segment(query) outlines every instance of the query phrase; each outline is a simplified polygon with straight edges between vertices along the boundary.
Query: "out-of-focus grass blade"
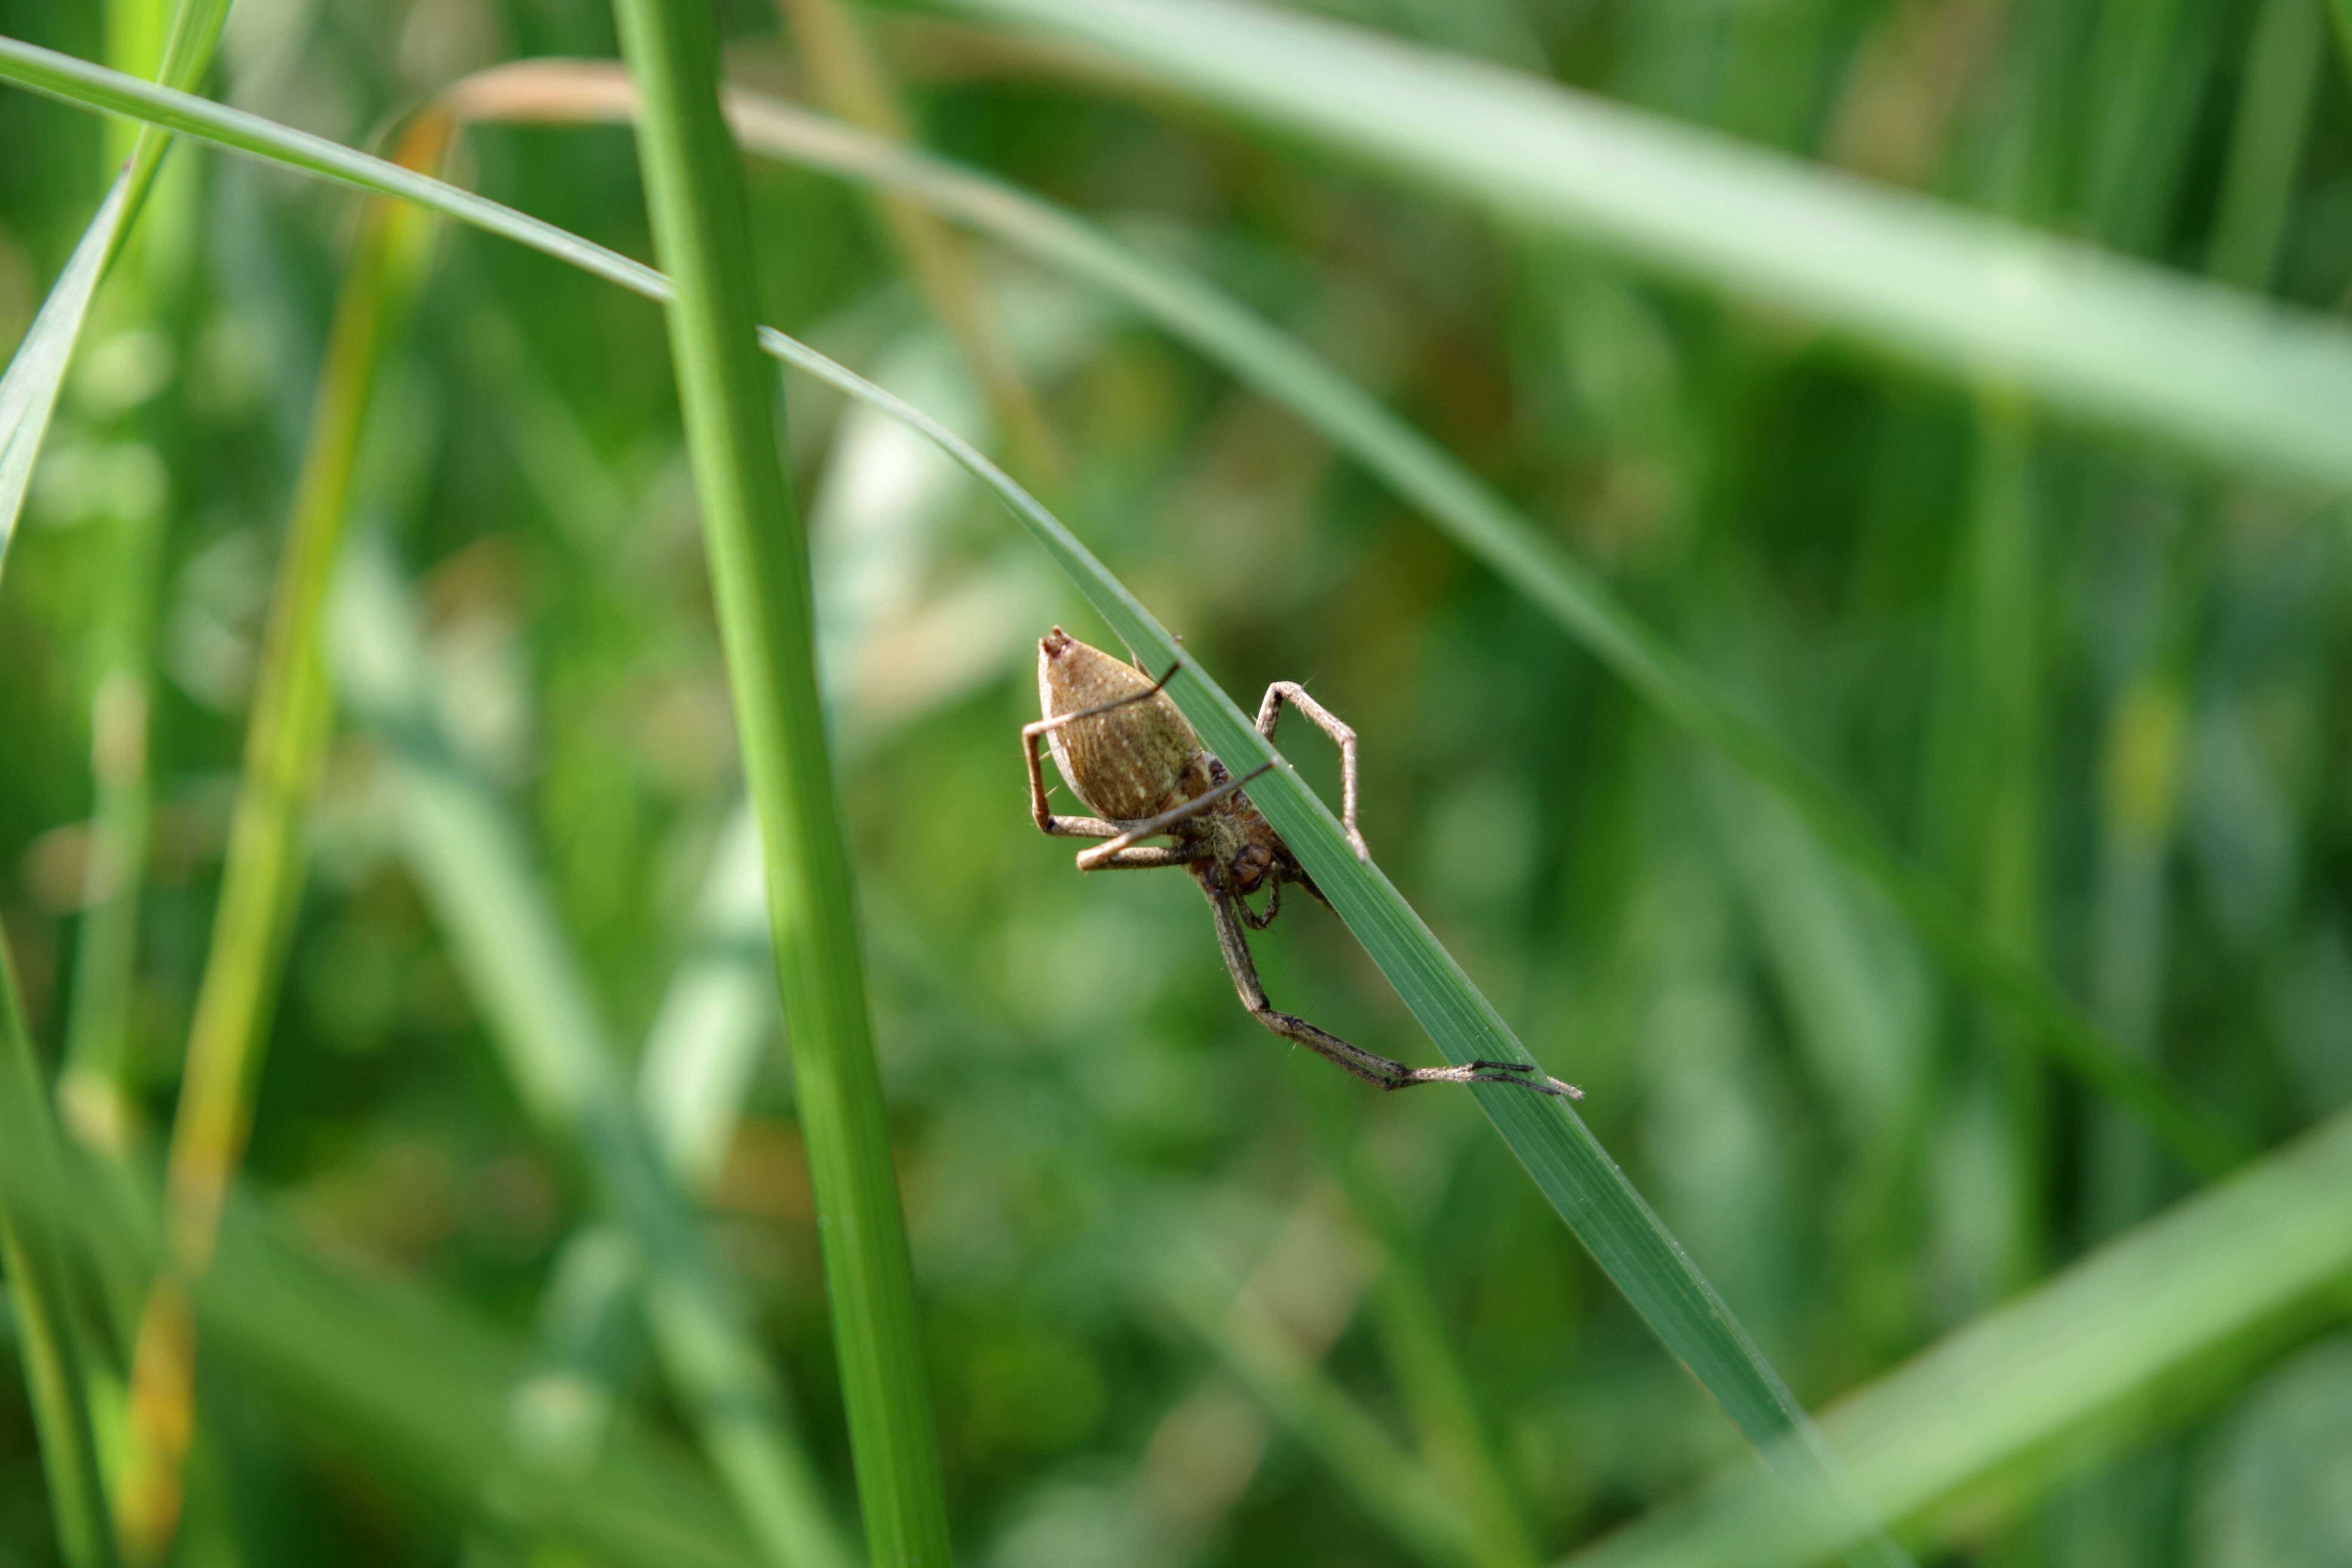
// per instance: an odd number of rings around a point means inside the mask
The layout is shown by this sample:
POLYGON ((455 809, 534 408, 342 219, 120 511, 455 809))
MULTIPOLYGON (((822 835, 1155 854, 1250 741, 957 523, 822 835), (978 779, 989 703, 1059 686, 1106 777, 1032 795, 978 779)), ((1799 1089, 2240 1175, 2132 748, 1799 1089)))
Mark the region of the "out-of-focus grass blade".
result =
MULTIPOLYGON (((490 1529, 539 1534, 607 1561, 656 1567, 742 1568, 761 1561, 723 1521, 726 1509, 697 1469, 625 1421, 598 1464, 575 1472, 516 1467, 502 1414, 527 1370, 519 1352, 466 1313, 394 1279, 310 1259, 260 1218, 232 1202, 224 1214, 214 1267, 190 1295, 203 1338, 246 1389, 309 1419, 311 1430, 336 1435, 372 1475, 389 1472, 479 1514, 490 1529)), ((37 1215, 80 1261, 122 1275, 152 1273, 163 1258, 159 1221, 152 1211, 126 1210, 45 1169, 24 1141, 0 1138, 0 1207, 37 1215)))
MULTIPOLYGON (((761 328, 764 349, 920 429, 999 496, 1148 668, 1183 664, 1169 689, 1208 747, 1239 773, 1272 766, 1251 794, 1449 1060, 1532 1058, 1379 868, 1357 861, 1331 813, 1265 742, 1249 718, 1183 654, 1171 636, 1072 533, 981 452, 929 416, 782 333, 761 328)), ((1809 1422, 1738 1321, 1582 1121, 1560 1100, 1482 1084, 1471 1090, 1544 1194, 1652 1330, 1791 1482, 1813 1497, 1835 1494, 1809 1422)), ((383 195, 398 195, 570 262, 651 298, 666 298, 669 285, 658 273, 562 230, 438 181, 248 114, 158 89, 14 40, 0 40, 0 75, 72 101, 148 118, 253 155, 383 195)))
POLYGON ((409 859, 452 940, 460 966, 483 1007, 527 1106, 544 1129, 582 1150, 611 1215, 628 1237, 642 1266, 649 1321, 666 1369, 742 1512, 778 1563, 841 1564, 853 1560, 830 1520, 819 1483, 788 1425, 780 1394, 689 1209, 632 1106, 587 983, 531 873, 530 859, 493 787, 459 763, 435 713, 422 642, 388 561, 375 549, 354 554, 339 592, 337 666, 354 716, 387 741, 396 768, 395 807, 409 859))
POLYGON ((1820 320, 1895 358, 1965 383, 2013 384, 2055 407, 2211 456, 2341 488, 2352 479, 2352 447, 2343 441, 2335 411, 2352 405, 2352 329, 1819 168, 1525 76, 1316 18, 1223 0, 962 0, 963 7, 1086 40, 1143 69, 1160 87, 1189 91, 1399 172, 1449 196, 1615 249, 1645 265, 1738 299, 1820 320))
POLYGON ((641 1058, 637 1091, 641 1110, 659 1148, 682 1183, 698 1191, 709 1188, 725 1157, 762 1041, 772 1027, 776 1016, 756 822, 746 805, 730 814, 712 857, 689 949, 664 995, 641 1058))
MULTIPOLYGON (((2346 1280, 2352 1255, 2352 1113, 2346 1113, 2112 1242, 2032 1293, 1973 1322, 1825 1414, 1821 1429, 1864 1513, 1898 1520, 2080 1427, 2176 1375, 2190 1376, 2229 1346, 2346 1280)), ((1720 1563, 1798 1564, 1834 1550, 1846 1533, 1838 1521, 1792 1510, 1780 1490, 1741 1477, 1574 1560, 1582 1568, 1646 1568, 1720 1563)))
MULTIPOLYGON (((737 132, 750 149, 897 188, 1129 303, 1325 433, 1533 601, 1670 720, 1790 803, 1824 844, 1883 893, 1954 966, 1990 990, 2032 1030, 2034 1040, 2146 1122, 2189 1168, 2216 1174, 2250 1152, 2242 1139, 2099 1027, 2011 946, 1990 938, 1978 917, 1903 853, 1852 803, 1766 731, 1586 569, 1437 446, 1304 347, 1184 270, 1137 253, 1069 214, 971 171, 862 135, 757 94, 733 91, 728 100, 737 132)), ((490 68, 453 86, 442 101, 461 117, 541 121, 628 120, 635 98, 624 75, 601 61, 533 61, 490 68)))
POLYGON ((38 452, 107 257, 126 209, 127 176, 118 174, 0 379, 0 569, 4 566, 38 452))
MULTIPOLYGON (((115 1561, 111 1516, 98 1460, 83 1371, 83 1353, 75 1330, 66 1250, 56 1233, 56 1218, 13 1189, 0 1189, 0 1268, 5 1268, 60 1556, 68 1568, 104 1568, 115 1561)), ((0 1157, 28 1174, 34 1183, 53 1192, 64 1191, 64 1147, 23 1014, 11 959, 0 945, 0 1157)))

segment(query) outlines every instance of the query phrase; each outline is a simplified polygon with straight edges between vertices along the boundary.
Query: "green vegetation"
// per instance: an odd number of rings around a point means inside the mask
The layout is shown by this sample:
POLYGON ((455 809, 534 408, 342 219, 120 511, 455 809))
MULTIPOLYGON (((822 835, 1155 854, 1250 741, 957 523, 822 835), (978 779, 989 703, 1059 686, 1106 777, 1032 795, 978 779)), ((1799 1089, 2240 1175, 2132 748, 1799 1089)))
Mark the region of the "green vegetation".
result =
POLYGON ((724 144, 702 5, 520 5, 239 10, 212 3, 0 7, 0 134, 39 153, 0 172, 0 337, 26 330, 1 391, 0 903, 10 954, 0 1138, 0 1554, 32 1561, 517 1558, 541 1548, 622 1562, 1136 1563, 1937 1561, 2323 1563, 2352 1549, 2325 1479, 2352 1462, 2343 1384, 2352 1060, 2342 411, 2352 399, 2345 73, 2317 0, 1772 8, 975 0, 965 14, 791 3, 720 14, 748 183, 724 144), (1197 897, 1177 879, 1082 877, 1026 824, 1013 751, 1036 635, 1055 620, 1153 668, 1228 764, 1272 758, 1229 693, 1303 678, 1363 736, 1370 868, 1345 848, 1319 741, 1251 788, 1341 917, 1297 907, 1258 946, 1276 1001, 1408 1059, 1534 1056, 1591 1094, 1579 1109, 1501 1088, 1381 1098, 1272 1043, 1234 1005, 1197 897), (79 106, 230 149, 173 153, 79 106))

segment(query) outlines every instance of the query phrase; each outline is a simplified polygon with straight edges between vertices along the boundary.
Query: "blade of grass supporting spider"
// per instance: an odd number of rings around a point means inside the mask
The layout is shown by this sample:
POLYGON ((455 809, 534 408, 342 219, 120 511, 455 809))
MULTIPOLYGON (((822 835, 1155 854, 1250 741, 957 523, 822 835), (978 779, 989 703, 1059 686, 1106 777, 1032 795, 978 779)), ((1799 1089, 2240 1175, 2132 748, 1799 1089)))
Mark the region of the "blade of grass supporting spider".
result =
MULTIPOLYGON (((1714 1292, 1587 1129, 1559 1100, 1481 1086, 1472 1091, 1547 1196, 1657 1335, 1751 1437, 1761 1443, 1790 1430, 1811 1432, 1792 1399, 1714 1292)), ((70 101, 145 117, 255 156, 383 195, 396 195, 538 249, 655 300, 668 299, 669 284, 660 274, 583 239, 446 184, 251 115, 159 89, 13 40, 0 39, 0 75, 70 101)), ((1355 860, 1330 813, 1286 765, 1252 788, 1258 803, 1450 1060, 1531 1058, 1384 877, 1355 860)), ((1157 668, 1182 662, 1178 644, 1055 517, 978 450, 933 419, 779 331, 759 330, 765 352, 884 410, 924 434, 993 491, 1140 658, 1157 668)), ((1170 690, 1212 750, 1245 772, 1278 761, 1246 716, 1192 665, 1184 664, 1170 690)), ((1793 1480, 1817 1474, 1802 1446, 1783 1456, 1793 1480)))
MULTIPOLYGON (((1178 669, 1168 689, 1211 751, 1244 776, 1271 768, 1251 795, 1449 1060, 1533 1059, 1378 868, 1357 860, 1331 813, 1259 734, 1251 720, 1185 656, 1173 637, 1059 521, 973 447, 922 414, 772 329, 761 330, 769 352, 887 409, 924 433, 997 493, 1147 668, 1178 669)), ((1476 1085, 1471 1090, 1546 1196, 1651 1328, 1774 1463, 1784 1480, 1823 1511, 1843 1515, 1845 1505, 1801 1408, 1713 1289, 1583 1123, 1561 1100, 1505 1087, 1476 1085)), ((1858 1553, 1864 1562, 1903 1562, 1893 1543, 1874 1537, 1858 1553)))
POLYGON ((714 20, 702 0, 614 0, 624 52, 642 99, 637 140, 656 248, 675 283, 669 315, 673 352, 749 788, 760 822, 781 995, 792 1039, 798 1108, 822 1228, 826 1282, 868 1550, 877 1563, 945 1564, 950 1554, 943 1482, 879 1076, 873 1052, 853 889, 818 692, 807 550, 781 468, 769 374, 759 363, 746 190, 739 153, 720 113, 714 20))
MULTIPOLYGON (((2294 1326, 2291 1314, 2313 1303, 2339 1302, 2352 1260, 2352 1229, 2341 1223, 2352 1202, 2352 1113, 2339 1116, 2108 1244, 2033 1292, 1978 1320, 1827 1412, 1821 1426, 1865 1510, 1891 1520, 1911 1515, 1998 1468, 2060 1442, 2104 1413, 2135 1406, 2138 1413, 2115 1443, 2152 1416, 2177 1414, 2144 1398, 2161 1381, 2195 1373, 2238 1339, 2294 1326)), ((1582 1568, 1649 1568, 1716 1563, 1799 1563, 1834 1548, 1840 1533, 1834 1521, 1797 1517, 1769 1489, 1736 1477, 1695 1501, 1653 1516, 1621 1537, 1573 1560, 1582 1568)))
MULTIPOLYGON (((961 238, 918 204, 884 192, 874 198, 885 228, 933 311, 956 344, 1024 468, 1050 475, 1062 471, 1061 447, 986 309, 977 271, 961 238)), ((848 6, 840 0, 780 0, 806 62, 816 95, 839 117, 888 142, 904 142, 910 139, 907 117, 848 6)))
POLYGON ((2137 264, 1832 174, 1528 78, 1314 18, 1225 0, 960 0, 965 7, 1088 41, 1150 72, 1154 79, 1390 168, 1450 196, 1615 248, 1649 267, 1748 301, 1820 320, 1891 356, 1959 381, 2011 383, 2054 407, 2226 460, 2340 488, 2352 479, 2352 458, 2327 411, 2352 404, 2352 331, 2137 264))
MULTIPOLYGON (((432 225, 411 206, 379 202, 363 217, 331 332, 249 712, 245 757, 212 938, 197 997, 165 1170, 173 1270, 155 1283, 135 1339, 123 1474, 116 1503, 126 1551, 144 1562, 162 1558, 177 1526, 187 1445, 193 1431, 194 1358, 185 1283, 207 1266, 220 1202, 244 1152, 261 1062, 268 1006, 276 994, 304 875, 303 820, 331 724, 332 701, 319 648, 319 624, 350 509, 352 478, 378 369, 378 348, 422 280, 432 225)), ((419 164, 437 162, 447 121, 422 121, 403 153, 419 164)))
MULTIPOLYGON (((70 1568, 108 1568, 115 1560, 114 1537, 104 1480, 99 1467, 66 1255, 47 1214, 0 1192, 0 1268, 5 1268, 59 1557, 70 1568)), ((51 1192, 64 1191, 63 1146, 20 1004, 12 962, 0 944, 0 1148, 51 1192)))
MULTIPOLYGON (((697 1468, 624 1420, 601 1464, 582 1471, 518 1469, 499 1415, 525 1368, 519 1352, 458 1307, 381 1273, 310 1258, 275 1227, 233 1201, 225 1206, 214 1265, 189 1297, 205 1341, 243 1391, 299 1416, 306 1434, 328 1436, 375 1477, 394 1476, 478 1512, 493 1527, 538 1533, 612 1562, 733 1568, 759 1561, 721 1521, 724 1509, 697 1468), (495 1496, 481 1482, 490 1474, 503 1477, 495 1496)), ((46 1179, 18 1140, 0 1140, 0 1207, 37 1215, 80 1262, 112 1273, 152 1273, 165 1256, 158 1214, 127 1187, 93 1196, 77 1183, 46 1179)))
POLYGON ((408 858, 452 942, 462 972, 483 1007, 527 1109, 550 1135, 580 1148, 607 1211, 628 1237, 642 1267, 648 1318, 665 1370, 744 1517, 778 1563, 843 1564, 853 1559, 828 1518, 820 1484, 789 1426, 781 1394, 693 1215, 632 1105, 590 991, 492 786, 458 762, 436 717, 421 637, 388 561, 374 548, 354 554, 337 596, 337 665, 355 715, 391 744, 397 772, 395 808, 408 858))
MULTIPOLYGON (((1584 569, 1437 447, 1305 349, 1191 275, 1134 253, 1069 215, 987 178, 822 121, 773 100, 739 91, 728 94, 730 116, 750 148, 906 190, 1034 257, 1121 298, 1328 435, 1540 606, 1672 721, 1725 754, 1755 781, 1788 800, 1828 847, 1886 897, 1962 973, 1993 992, 2059 1060, 2140 1118, 2192 1170, 2217 1174, 2252 1152, 2248 1142, 2112 1040, 2038 970, 2000 942, 1934 878, 1918 868, 1863 814, 1756 722, 1584 569)), ((491 68, 454 87, 444 101, 460 116, 573 120, 629 118, 634 100, 619 73, 594 62, 541 62, 491 68)))

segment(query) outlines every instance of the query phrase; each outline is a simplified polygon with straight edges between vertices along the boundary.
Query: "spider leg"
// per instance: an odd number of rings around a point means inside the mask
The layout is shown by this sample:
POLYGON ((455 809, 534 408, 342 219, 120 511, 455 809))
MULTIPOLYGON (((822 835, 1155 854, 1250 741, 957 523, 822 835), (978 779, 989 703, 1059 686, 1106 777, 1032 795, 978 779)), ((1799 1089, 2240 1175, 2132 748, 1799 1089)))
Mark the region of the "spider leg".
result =
POLYGON ((1302 686, 1296 682, 1279 681, 1268 687, 1257 718, 1256 728, 1270 742, 1274 737, 1283 704, 1287 701, 1325 731, 1341 752, 1343 800, 1342 819, 1346 834, 1360 860, 1369 864, 1371 855, 1358 826, 1359 775, 1356 731, 1309 696, 1302 686))
MULTIPOLYGON (((1116 850, 1088 868, 1095 869, 1145 869, 1192 865, 1207 852, 1202 847, 1170 847, 1139 846, 1116 850)), ((1109 846, 1085 852, 1098 855, 1109 846)))
POLYGON ((1349 1044, 1304 1020, 1274 1008, 1268 1001, 1246 944, 1243 919, 1232 894, 1203 887, 1213 909, 1221 950, 1244 1006, 1265 1027, 1313 1051, 1364 1080, 1389 1090, 1429 1083, 1507 1083, 1559 1098, 1582 1098, 1578 1089, 1545 1076, 1529 1063, 1483 1061, 1436 1068, 1414 1068, 1349 1044))
POLYGON ((1234 778, 1153 817, 1129 824, 1108 843, 1080 852, 1076 860, 1082 870, 1097 869, 1109 858, 1126 850, 1137 839, 1165 831, 1176 824, 1197 816, 1211 805, 1238 792, 1242 787, 1272 766, 1270 763, 1244 777, 1234 778))

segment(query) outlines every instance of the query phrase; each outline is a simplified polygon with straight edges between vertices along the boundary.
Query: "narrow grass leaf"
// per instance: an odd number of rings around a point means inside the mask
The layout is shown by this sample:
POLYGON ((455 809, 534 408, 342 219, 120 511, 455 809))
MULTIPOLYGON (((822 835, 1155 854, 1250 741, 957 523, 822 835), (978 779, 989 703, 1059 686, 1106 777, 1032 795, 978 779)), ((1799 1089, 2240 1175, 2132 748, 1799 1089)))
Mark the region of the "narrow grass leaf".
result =
POLYGON ((1224 0, 960 0, 964 8, 1084 40, 1144 69, 1157 85, 1194 94, 1397 172, 1449 197, 1616 250, 1648 267, 1752 303, 1820 321, 1892 357, 1967 384, 2012 384, 2058 409, 2221 459, 2340 489, 2352 481, 2352 447, 2342 440, 2333 411, 2352 405, 2352 328, 1859 180, 1513 72, 1327 21, 1224 0))
MULTIPOLYGON (((1885 897, 1951 965, 1996 996, 2057 1059, 2143 1121, 2189 1169, 2216 1174, 2252 1152, 2246 1141, 2097 1026, 2035 966, 1990 934, 1967 906, 1896 847, 1869 816, 1768 731, 1591 573, 1435 444, 1297 342, 1190 273, 1134 251, 1072 215, 975 173, 834 125, 770 98, 739 90, 729 95, 730 116, 748 148, 860 180, 887 184, 991 234, 1042 263, 1122 300, 1325 434, 1542 609, 1671 721, 1790 804, 1823 843, 1885 897)), ((598 61, 532 61, 492 68, 455 85, 442 100, 462 117, 541 121, 628 120, 635 97, 623 75, 598 61)))
POLYGON ((126 211, 127 177, 118 174, 0 379, 0 570, 4 568, 37 457, 108 254, 126 211))
POLYGON ((720 114, 717 24, 705 0, 614 0, 622 45, 643 106, 635 136, 656 247, 674 282, 666 314, 747 786, 760 826, 779 991, 792 1038, 797 1108, 817 1210, 828 1301, 868 1552, 877 1563, 945 1565, 950 1555, 944 1483, 883 1093, 873 1047, 854 889, 819 691, 808 545, 782 469, 772 374, 759 361, 748 193, 740 153, 720 114))
MULTIPOLYGON (((1726 1306, 1580 1120, 1559 1100, 1481 1084, 1471 1090, 1544 1194, 1656 1335, 1793 1482, 1816 1494, 1832 1488, 1802 1412, 1726 1306)), ((1531 1058, 1378 868, 1356 861, 1333 816, 1258 733, 1250 719, 1192 662, 1185 662, 1169 689, 1208 746, 1239 773, 1276 763, 1251 793, 1444 1055, 1452 1061, 1531 1058)), ((0 40, 0 74, 68 100, 136 114, 268 161, 380 194, 396 195, 531 247, 656 300, 667 297, 668 281, 650 268, 470 193, 251 115, 166 91, 12 40, 0 40)), ((1182 659, 1176 641, 1056 519, 971 445, 917 409, 781 333, 762 327, 759 338, 766 351, 889 413, 922 432, 994 491, 1147 666, 1164 668, 1182 659)), ((1893 1548, 1874 1542, 1870 1554, 1892 1555, 1893 1548)))

